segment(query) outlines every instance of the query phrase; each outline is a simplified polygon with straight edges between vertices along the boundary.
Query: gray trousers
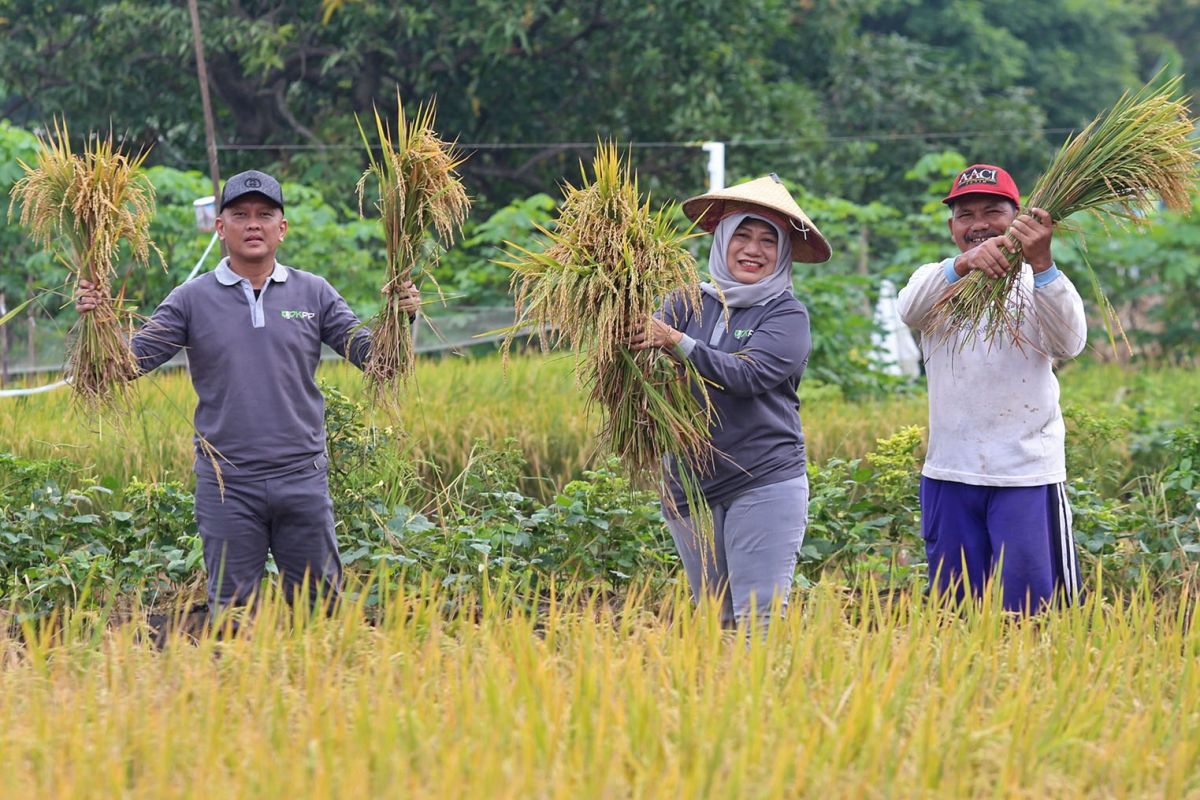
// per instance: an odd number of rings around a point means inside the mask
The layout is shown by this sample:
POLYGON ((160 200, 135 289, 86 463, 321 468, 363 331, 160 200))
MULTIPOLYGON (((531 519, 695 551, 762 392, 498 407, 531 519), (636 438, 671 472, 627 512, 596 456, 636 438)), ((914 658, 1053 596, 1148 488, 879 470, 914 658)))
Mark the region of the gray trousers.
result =
POLYGON ((752 605, 758 618, 765 621, 775 596, 786 607, 798 553, 802 543, 807 522, 808 484, 806 475, 746 491, 725 504, 712 506, 714 535, 710 542, 695 532, 690 517, 666 521, 684 567, 694 599, 698 601, 703 593, 720 597, 722 624, 728 627, 745 622, 752 605))
POLYGON ((336 597, 341 585, 342 567, 336 544, 332 501, 328 489, 327 459, 322 456, 313 466, 278 478, 258 481, 226 481, 223 499, 214 478, 198 474, 195 498, 195 513, 203 545, 205 565, 208 573, 208 599, 212 609, 246 603, 257 593, 265 571, 268 553, 272 554, 282 578, 285 595, 291 603, 307 574, 311 600, 319 594, 328 601, 336 597))

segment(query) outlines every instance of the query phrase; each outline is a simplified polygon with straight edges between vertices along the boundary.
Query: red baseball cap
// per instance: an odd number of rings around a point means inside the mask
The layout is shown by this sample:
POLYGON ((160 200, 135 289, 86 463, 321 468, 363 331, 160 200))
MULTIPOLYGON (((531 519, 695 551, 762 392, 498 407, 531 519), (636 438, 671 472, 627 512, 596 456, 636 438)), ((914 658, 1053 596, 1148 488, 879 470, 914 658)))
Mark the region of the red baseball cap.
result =
POLYGON ((985 194, 1002 196, 1011 200, 1019 206, 1020 202, 1020 194, 1016 184, 1008 172, 998 166, 983 164, 975 164, 960 172, 954 181, 950 193, 941 201, 947 205, 962 196, 973 194, 985 194))

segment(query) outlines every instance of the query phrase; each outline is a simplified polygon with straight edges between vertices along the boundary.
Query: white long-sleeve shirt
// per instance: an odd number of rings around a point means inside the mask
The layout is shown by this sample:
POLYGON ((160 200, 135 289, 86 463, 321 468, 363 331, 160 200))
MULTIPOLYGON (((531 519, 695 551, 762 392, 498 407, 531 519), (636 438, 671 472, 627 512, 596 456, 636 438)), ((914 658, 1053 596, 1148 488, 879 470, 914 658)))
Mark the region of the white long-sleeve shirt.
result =
POLYGON ((1067 276, 1053 267, 1035 277, 1029 264, 1023 264, 1020 279, 1013 291, 1027 299, 1018 347, 1009 335, 990 343, 978 336, 964 346, 961 333, 950 333, 930 320, 932 309, 958 277, 953 268, 954 258, 920 267, 898 296, 899 314, 906 324, 923 332, 921 342, 928 382, 929 406, 929 446, 922 474, 930 478, 986 486, 1034 486, 1065 481, 1065 428, 1059 405, 1059 385, 1052 369, 1052 359, 1078 356, 1086 344, 1086 322, 1081 297, 1067 276))

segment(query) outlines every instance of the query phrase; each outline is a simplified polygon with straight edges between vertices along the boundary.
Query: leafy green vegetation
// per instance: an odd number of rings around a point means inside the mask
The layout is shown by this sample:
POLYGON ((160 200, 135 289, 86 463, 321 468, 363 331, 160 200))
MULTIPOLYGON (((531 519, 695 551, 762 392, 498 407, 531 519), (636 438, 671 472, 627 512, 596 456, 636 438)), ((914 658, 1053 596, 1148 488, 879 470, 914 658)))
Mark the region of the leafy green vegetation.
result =
MULTIPOLYGON (((565 360, 513 359, 507 384, 498 359, 421 364, 399 421, 367 410, 361 378, 349 365, 325 370, 331 477, 341 550, 350 569, 360 575, 380 566, 406 570, 410 581, 430 580, 456 592, 480 590, 485 574, 501 570, 529 587, 546 586, 553 576, 622 592, 632 585, 668 590, 675 579, 675 558, 654 493, 637 488, 606 453, 592 451, 594 436, 565 360)), ((135 415, 150 429, 124 431, 120 449, 113 432, 61 429, 62 400, 45 394, 0 405, 3 429, 23 432, 3 445, 21 454, 0 458, 0 560, 5 599, 30 609, 137 599, 158 604, 196 587, 201 566, 189 495, 191 435, 169 396, 187 388, 183 374, 149 378, 135 415), (172 437, 177 454, 158 464, 167 452, 160 437, 172 437)), ((1096 364, 1076 366, 1062 373, 1068 430, 1069 488, 1085 576, 1102 567, 1110 591, 1144 584, 1157 589, 1193 585, 1200 562, 1200 409, 1188 405, 1200 389, 1197 371, 1176 368, 1149 372, 1096 364)), ((845 585, 918 586, 925 575, 916 501, 925 409, 921 395, 854 403, 820 390, 802 395, 810 458, 810 521, 800 560, 801 587, 834 578, 845 585)))
MULTIPOLYGON (((400 92, 409 104, 437 98, 442 130, 468 144, 521 143, 523 148, 478 148, 464 176, 489 213, 515 197, 551 192, 560 176, 571 176, 597 135, 636 142, 730 141, 729 169, 742 178, 772 171, 801 178, 816 193, 895 203, 903 194, 894 179, 927 152, 954 146, 974 161, 1008 164, 1026 184, 1042 169, 1065 128, 1079 127, 1165 61, 1192 75, 1200 28, 1188 0, 1095 0, 956 0, 924 4, 903 0, 746 0, 737 3, 647 4, 631 0, 532 0, 520 5, 494 0, 446 0, 440 3, 348 1, 327 18, 324 0, 266 4, 213 0, 200 8, 224 172, 279 166, 292 181, 349 187, 363 169, 353 119, 400 92)), ((63 113, 82 131, 113 128, 154 147, 156 163, 193 169, 205 164, 203 131, 191 58, 191 30, 186 7, 141 0, 40 4, 31 0, 8 0, 0 17, 0 32, 9 44, 0 55, 0 115, 30 127, 63 113)), ((639 150, 637 168, 649 188, 682 198, 703 185, 703 157, 697 147, 639 150)))

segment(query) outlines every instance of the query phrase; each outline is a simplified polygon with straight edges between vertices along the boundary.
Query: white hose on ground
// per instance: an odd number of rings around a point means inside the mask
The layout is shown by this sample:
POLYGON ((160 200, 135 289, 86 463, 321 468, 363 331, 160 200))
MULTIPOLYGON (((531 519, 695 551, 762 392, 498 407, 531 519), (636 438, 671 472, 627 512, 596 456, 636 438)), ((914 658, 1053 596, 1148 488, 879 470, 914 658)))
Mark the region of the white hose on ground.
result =
POLYGON ((37 387, 20 389, 6 389, 0 390, 0 398, 32 395, 49 391, 68 385, 68 381, 62 380, 56 381, 58 382, 37 387))

